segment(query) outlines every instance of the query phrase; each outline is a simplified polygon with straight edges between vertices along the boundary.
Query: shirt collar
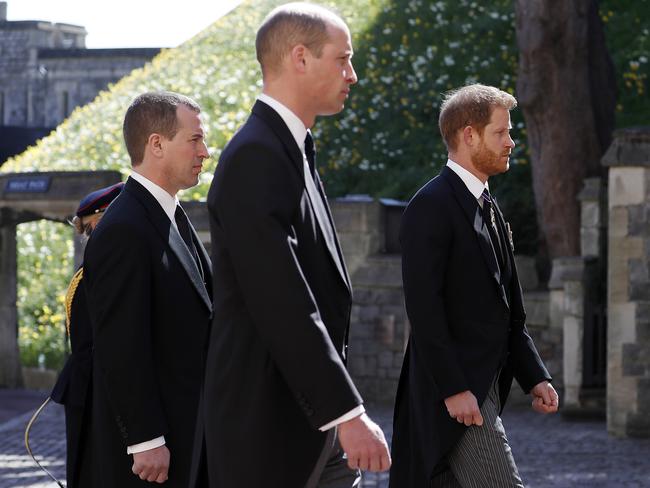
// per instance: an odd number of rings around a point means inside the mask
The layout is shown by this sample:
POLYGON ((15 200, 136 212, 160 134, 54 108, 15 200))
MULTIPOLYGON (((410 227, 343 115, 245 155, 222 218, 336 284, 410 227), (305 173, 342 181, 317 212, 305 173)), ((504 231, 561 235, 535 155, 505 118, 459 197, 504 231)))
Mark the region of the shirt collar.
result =
POLYGON ((448 158, 447 166, 459 176, 470 192, 477 200, 480 198, 484 190, 489 188, 488 181, 484 184, 474 175, 459 164, 448 158))
POLYGON ((154 197, 170 220, 175 226, 175 218, 174 218, 176 207, 178 204, 178 198, 169 194, 169 193, 153 182, 144 176, 132 170, 130 177, 142 185, 154 197))
POLYGON ((263 93, 258 96, 258 100, 268 105, 278 113, 289 129, 298 147, 304 155, 304 143, 308 130, 298 116, 280 102, 266 94, 263 93))

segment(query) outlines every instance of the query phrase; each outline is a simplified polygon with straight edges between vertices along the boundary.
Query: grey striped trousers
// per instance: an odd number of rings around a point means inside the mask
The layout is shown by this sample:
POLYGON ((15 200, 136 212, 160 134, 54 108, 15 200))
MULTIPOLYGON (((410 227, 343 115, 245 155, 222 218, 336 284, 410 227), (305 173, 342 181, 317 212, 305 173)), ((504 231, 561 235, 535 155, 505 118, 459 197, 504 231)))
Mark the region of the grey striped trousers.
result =
POLYGON ((484 422, 482 426, 473 425, 467 428, 465 432, 451 451, 447 458, 450 469, 433 480, 432 488, 523 488, 524 484, 521 479, 509 445, 501 419, 498 414, 500 407, 500 402, 498 392, 498 374, 490 389, 487 397, 480 409, 484 422))

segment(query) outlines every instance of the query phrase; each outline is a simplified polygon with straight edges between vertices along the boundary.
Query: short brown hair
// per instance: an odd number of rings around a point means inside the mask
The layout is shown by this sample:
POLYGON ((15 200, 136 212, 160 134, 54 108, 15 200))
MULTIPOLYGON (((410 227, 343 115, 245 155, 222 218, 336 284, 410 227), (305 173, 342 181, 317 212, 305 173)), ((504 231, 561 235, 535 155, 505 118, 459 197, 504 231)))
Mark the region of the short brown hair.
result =
POLYGON ((441 107, 439 119, 439 127, 444 142, 449 150, 456 150, 458 144, 457 137, 458 131, 470 125, 481 134, 489 123, 494 107, 501 107, 511 110, 516 107, 517 101, 512 95, 495 87, 478 84, 473 84, 448 92, 445 96, 441 107))
POLYGON ((135 98, 127 110, 123 125, 123 133, 125 144, 133 166, 137 165, 142 162, 144 155, 144 149, 151 134, 155 133, 163 136, 168 139, 172 139, 178 130, 179 126, 176 110, 180 104, 198 113, 201 111, 199 105, 190 98, 180 94, 172 92, 161 91, 144 93, 135 98))
POLYGON ((316 57, 320 57, 324 46, 329 39, 328 25, 335 23, 345 25, 343 21, 336 13, 318 5, 300 2, 296 2, 279 6, 269 13, 257 31, 256 40, 256 55, 264 76, 271 72, 278 70, 284 57, 297 45, 301 44, 308 48, 316 57))

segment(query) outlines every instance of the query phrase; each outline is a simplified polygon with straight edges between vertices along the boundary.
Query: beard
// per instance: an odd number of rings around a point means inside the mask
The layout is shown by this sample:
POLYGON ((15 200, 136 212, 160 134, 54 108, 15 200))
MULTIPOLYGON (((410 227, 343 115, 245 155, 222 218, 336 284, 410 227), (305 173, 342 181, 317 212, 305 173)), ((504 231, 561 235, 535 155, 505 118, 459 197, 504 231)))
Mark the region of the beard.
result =
POLYGON ((472 165, 480 172, 488 176, 492 176, 506 172, 509 168, 509 160, 502 161, 504 157, 509 156, 510 151, 505 151, 502 153, 497 153, 492 151, 485 146, 484 142, 481 142, 476 151, 471 156, 472 165))

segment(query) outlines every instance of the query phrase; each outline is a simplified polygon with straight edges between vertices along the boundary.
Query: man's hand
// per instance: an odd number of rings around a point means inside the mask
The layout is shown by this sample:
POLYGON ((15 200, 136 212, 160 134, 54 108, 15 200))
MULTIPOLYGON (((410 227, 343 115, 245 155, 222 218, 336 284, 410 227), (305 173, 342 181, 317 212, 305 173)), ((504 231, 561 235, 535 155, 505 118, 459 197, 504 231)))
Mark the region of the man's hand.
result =
POLYGON ((557 393, 553 386, 547 381, 543 381, 538 384, 530 391, 533 398, 532 403, 532 408, 536 411, 543 414, 553 413, 557 412, 559 403, 559 398, 557 393))
POLYGON ((459 423, 463 423, 467 426, 475 425, 480 426, 483 424, 483 419, 476 398, 471 391, 467 390, 447 398, 444 400, 449 414, 452 418, 456 419, 459 423))
POLYGON ((133 458, 134 462, 132 468, 132 472, 143 480, 151 482, 164 483, 168 478, 168 473, 170 462, 170 453, 167 447, 164 445, 153 449, 133 454, 133 458))
POLYGON ((389 470, 391 463, 391 459, 387 444, 383 433, 380 427, 376 424, 364 413, 348 421, 341 423, 338 427, 338 436, 339 442, 342 448, 347 455, 348 460, 348 464, 351 469, 358 469, 376 472, 389 470))

